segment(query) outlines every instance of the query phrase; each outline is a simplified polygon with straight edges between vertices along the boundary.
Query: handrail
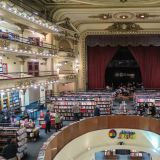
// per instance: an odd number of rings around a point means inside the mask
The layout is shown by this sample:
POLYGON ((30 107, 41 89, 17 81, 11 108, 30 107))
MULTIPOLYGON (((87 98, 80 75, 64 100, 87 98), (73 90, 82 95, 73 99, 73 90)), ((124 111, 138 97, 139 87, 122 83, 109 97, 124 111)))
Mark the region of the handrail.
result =
POLYGON ((102 116, 91 118, 85 119, 78 122, 72 124, 67 127, 62 128, 62 130, 55 135, 54 135, 45 142, 45 146, 44 148, 42 147, 41 151, 39 153, 39 159, 41 155, 42 158, 43 156, 43 160, 53 160, 56 156, 57 154, 63 147, 74 139, 86 133, 98 130, 105 129, 118 128, 137 129, 144 130, 153 132, 159 134, 160 134, 160 120, 151 117, 131 116, 115 115, 117 116, 111 115, 109 116, 102 116), (52 149, 55 148, 54 150, 52 149))
POLYGON ((0 39, 7 40, 15 42, 17 42, 30 45, 43 48, 56 50, 56 46, 48 43, 43 43, 45 42, 41 43, 41 41, 39 45, 37 45, 35 44, 30 42, 28 38, 17 36, 19 37, 14 37, 10 38, 9 36, 3 37, 0 35, 0 39))
POLYGON ((0 73, 0 80, 5 80, 3 79, 7 80, 5 79, 10 80, 16 79, 31 78, 38 77, 53 76, 57 76, 57 73, 54 71, 39 71, 37 76, 34 76, 30 74, 27 72, 12 72, 4 73, 0 73))

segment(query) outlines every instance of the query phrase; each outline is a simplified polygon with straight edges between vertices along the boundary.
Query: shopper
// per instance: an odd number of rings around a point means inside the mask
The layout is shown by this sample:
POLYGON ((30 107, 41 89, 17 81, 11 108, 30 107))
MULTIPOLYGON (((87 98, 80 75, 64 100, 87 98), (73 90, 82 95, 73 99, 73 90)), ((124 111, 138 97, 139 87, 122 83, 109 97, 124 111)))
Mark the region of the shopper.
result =
POLYGON ((7 145, 3 148, 2 152, 2 156, 8 160, 17 160, 16 153, 17 155, 17 145, 15 143, 14 144, 10 138, 7 140, 7 145))
POLYGON ((74 120, 77 121, 79 120, 79 116, 80 112, 79 103, 77 102, 73 107, 74 120))
POLYGON ((47 110, 44 120, 45 120, 46 127, 45 128, 45 132, 47 135, 47 132, 50 132, 51 123, 51 119, 49 110, 47 110))
POLYGON ((56 112, 55 117, 55 125, 56 133, 60 128, 60 124, 61 126, 60 122, 61 124, 60 116, 58 112, 56 112))
POLYGON ((63 115, 60 115, 60 128, 64 127, 63 126, 64 115, 63 117, 63 115))
POLYGON ((23 115, 23 119, 28 119, 29 122, 29 117, 30 119, 29 114, 26 109, 25 111, 24 109, 23 115))
POLYGON ((98 105, 96 105, 94 109, 94 116, 100 116, 100 110, 98 105))
POLYGON ((156 115, 156 107, 153 105, 151 108, 151 115, 154 116, 156 115))

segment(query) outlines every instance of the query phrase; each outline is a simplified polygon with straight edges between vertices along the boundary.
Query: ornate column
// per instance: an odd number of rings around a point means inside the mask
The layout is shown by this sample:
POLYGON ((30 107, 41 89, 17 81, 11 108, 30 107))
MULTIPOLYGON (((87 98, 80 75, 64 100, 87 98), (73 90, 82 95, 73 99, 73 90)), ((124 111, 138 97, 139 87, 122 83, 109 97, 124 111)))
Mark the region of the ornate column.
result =
POLYGON ((56 82, 53 84, 53 88, 54 94, 55 96, 59 95, 58 84, 58 82, 56 82))
POLYGON ((25 29, 28 29, 28 26, 18 23, 14 23, 19 27, 20 27, 21 31, 22 41, 23 43, 23 34, 25 29))
POLYGON ((44 61, 45 67, 45 71, 48 71, 47 64, 47 59, 49 58, 42 58, 44 61))
POLYGON ((24 56, 18 55, 20 56, 15 56, 17 57, 21 60, 19 60, 21 67, 20 65, 21 71, 20 69, 21 72, 21 76, 23 74, 24 70, 24 65, 27 58, 29 58, 29 56, 24 56))
POLYGON ((25 106, 26 103, 25 102, 25 97, 26 89, 23 89, 19 91, 21 102, 21 106, 22 106, 21 110, 24 111, 25 109, 26 104, 25 106))

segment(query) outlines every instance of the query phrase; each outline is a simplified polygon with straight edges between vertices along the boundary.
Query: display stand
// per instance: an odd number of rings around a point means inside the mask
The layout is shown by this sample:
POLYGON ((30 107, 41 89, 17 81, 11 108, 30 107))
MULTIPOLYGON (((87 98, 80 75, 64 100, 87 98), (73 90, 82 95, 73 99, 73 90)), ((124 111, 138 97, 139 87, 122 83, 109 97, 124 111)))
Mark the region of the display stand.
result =
MULTIPOLYGON (((38 118, 39 124, 42 129, 45 129, 46 128, 45 119, 44 121, 45 113, 41 111, 40 116, 40 118, 38 118)), ((55 125, 55 121, 54 116, 51 112, 51 127, 53 127, 53 129, 55 125)))
POLYGON ((29 140, 30 140, 33 141, 31 140, 36 141, 39 137, 39 133, 40 127, 30 128, 28 128, 30 127, 26 128, 28 141, 29 140))
POLYGON ((25 128, 11 127, 0 127, 0 152, 1 152, 3 148, 7 143, 7 139, 9 138, 13 139, 11 140, 16 143, 18 147, 17 152, 17 159, 20 160, 23 158, 26 153, 27 143, 26 145, 27 141, 27 135, 26 130, 25 128))

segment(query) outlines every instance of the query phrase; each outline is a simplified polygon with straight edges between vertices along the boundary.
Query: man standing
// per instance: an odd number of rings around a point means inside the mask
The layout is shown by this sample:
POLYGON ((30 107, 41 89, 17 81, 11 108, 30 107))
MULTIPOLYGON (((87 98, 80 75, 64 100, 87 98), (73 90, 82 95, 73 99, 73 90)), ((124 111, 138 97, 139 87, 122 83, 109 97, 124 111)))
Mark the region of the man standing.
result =
POLYGON ((79 103, 77 102, 73 107, 74 120, 77 121, 79 120, 80 109, 79 108, 79 103))
POLYGON ((49 133, 50 131, 51 123, 51 119, 49 110, 47 110, 44 120, 45 120, 46 127, 45 130, 46 135, 48 131, 49 133))

